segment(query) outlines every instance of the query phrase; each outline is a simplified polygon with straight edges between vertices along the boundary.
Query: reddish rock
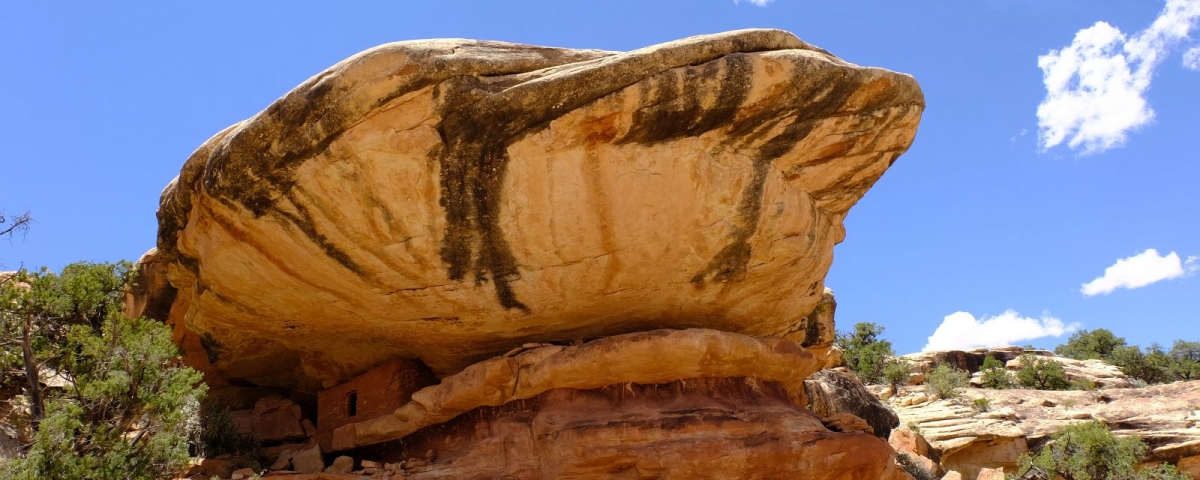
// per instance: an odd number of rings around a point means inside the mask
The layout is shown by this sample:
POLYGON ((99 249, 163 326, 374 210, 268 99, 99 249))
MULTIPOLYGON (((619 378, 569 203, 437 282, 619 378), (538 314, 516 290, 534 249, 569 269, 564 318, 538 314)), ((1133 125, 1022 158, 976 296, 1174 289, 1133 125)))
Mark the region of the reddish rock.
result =
POLYGON ((425 368, 417 362, 402 360, 394 360, 378 366, 342 384, 318 393, 317 438, 324 451, 331 452, 334 431, 346 425, 389 414, 410 401, 413 393, 423 388, 437 383, 437 379, 425 368))
POLYGON ((852 433, 863 433, 872 434, 872 428, 866 421, 861 418, 849 413, 839 413, 823 419, 822 423, 831 430, 839 432, 852 433))
POLYGON ((822 425, 821 419, 794 404, 780 385, 744 379, 697 379, 661 385, 621 385, 592 390, 555 390, 525 401, 474 410, 445 425, 423 430, 399 443, 380 445, 378 451, 392 454, 390 461, 421 457, 432 448, 438 452, 435 462, 408 462, 410 479, 533 478, 646 478, 669 479, 719 478, 790 478, 820 480, 909 478, 893 464, 894 452, 887 443, 870 434, 833 432, 822 425))
POLYGON ((1005 475, 1003 469, 997 468, 983 468, 980 472, 976 478, 976 480, 1005 480, 1005 475))
POLYGON ((937 453, 921 434, 906 428, 892 430, 888 440, 889 444, 898 452, 903 453, 908 453, 936 460, 937 458, 937 453))
POLYGON ((255 434, 265 443, 276 443, 300 440, 308 438, 295 414, 289 408, 270 412, 255 418, 255 434))
POLYGON ((313 443, 306 447, 292 452, 292 456, 291 461, 293 470, 302 473, 321 473, 325 470, 325 466, 321 450, 317 444, 313 443))
POLYGON ((202 460, 199 466, 199 472, 207 478, 213 476, 221 478, 229 478, 232 474, 234 467, 233 461, 227 458, 212 458, 202 460))
POLYGON ((348 456, 338 456, 333 462, 325 471, 324 473, 340 474, 346 474, 351 472, 354 467, 354 459, 348 456))

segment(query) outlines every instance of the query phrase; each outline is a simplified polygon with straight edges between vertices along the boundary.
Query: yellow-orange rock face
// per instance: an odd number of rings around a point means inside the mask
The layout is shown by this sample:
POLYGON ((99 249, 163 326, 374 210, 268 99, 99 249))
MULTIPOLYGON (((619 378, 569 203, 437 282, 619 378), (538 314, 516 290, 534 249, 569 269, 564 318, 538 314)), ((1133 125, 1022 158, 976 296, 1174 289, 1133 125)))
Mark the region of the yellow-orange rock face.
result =
POLYGON ((906 75, 849 64, 782 31, 752 30, 691 38, 625 53, 538 47, 485 41, 443 40, 392 43, 364 52, 321 72, 255 116, 215 135, 195 152, 161 198, 159 255, 172 287, 154 295, 174 295, 170 315, 218 372, 257 384, 314 390, 330 386, 389 358, 417 358, 443 376, 528 342, 570 341, 659 328, 701 327, 759 336, 792 334, 823 297, 823 283, 848 210, 911 143, 925 102, 915 81, 906 75))

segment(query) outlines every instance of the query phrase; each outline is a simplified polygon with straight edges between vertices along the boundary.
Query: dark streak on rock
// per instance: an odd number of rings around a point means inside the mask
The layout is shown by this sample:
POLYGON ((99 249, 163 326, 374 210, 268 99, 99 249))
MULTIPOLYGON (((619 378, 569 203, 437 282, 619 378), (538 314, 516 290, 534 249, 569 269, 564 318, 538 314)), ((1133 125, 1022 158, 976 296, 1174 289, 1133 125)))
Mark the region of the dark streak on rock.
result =
POLYGON ((250 120, 228 130, 195 153, 181 175, 177 191, 165 192, 160 215, 160 251, 183 263, 175 245, 197 187, 223 204, 239 204, 258 217, 271 213, 291 224, 344 267, 361 276, 367 274, 352 258, 316 229, 304 207, 292 201, 299 213, 282 210, 276 202, 291 196, 297 167, 327 149, 336 139, 372 112, 403 95, 431 86, 443 120, 437 126, 444 145, 435 152, 440 163, 441 203, 446 212, 447 226, 440 254, 452 279, 459 281, 474 273, 476 283, 492 282, 502 307, 528 311, 510 285, 520 277, 518 265, 498 223, 500 198, 508 163, 508 146, 566 113, 632 85, 642 83, 645 108, 635 113, 634 126, 617 142, 651 144, 726 128, 732 146, 753 144, 770 129, 762 127, 792 115, 793 123, 755 152, 752 180, 742 193, 736 223, 728 245, 692 280, 700 284, 709 276, 720 282, 735 280, 745 272, 750 255, 749 239, 757 228, 763 192, 772 161, 789 150, 812 130, 812 120, 837 110, 857 87, 858 75, 831 68, 832 74, 815 79, 801 77, 777 100, 747 115, 744 109, 752 78, 750 53, 787 49, 809 50, 840 66, 842 61, 783 32, 760 30, 693 40, 617 55, 487 42, 465 42, 452 49, 406 49, 407 59, 386 77, 403 77, 391 91, 366 105, 350 102, 361 86, 342 70, 331 68, 290 93, 250 120), (504 56, 512 52, 537 54, 499 63, 487 54, 504 56), (460 48, 473 52, 460 57, 460 48))
POLYGON ((324 250, 327 255, 349 270, 362 276, 362 268, 350 258, 348 254, 340 249, 322 233, 316 230, 307 207, 296 200, 293 193, 289 191, 286 195, 299 213, 297 214, 278 209, 273 210, 274 214, 293 225, 301 232, 324 250))
POLYGON ((674 71, 670 71, 642 84, 640 104, 648 105, 634 112, 632 127, 616 144, 654 144, 681 138, 699 135, 727 124, 732 121, 749 95, 752 64, 745 54, 731 54, 718 61, 685 68, 678 74, 674 71), (705 99, 711 96, 716 98, 714 105, 705 105, 705 99))
MULTIPOLYGON (((563 76, 539 78, 536 82, 517 84, 481 98, 476 91, 455 83, 444 89, 439 86, 436 96, 446 111, 438 127, 445 146, 440 152, 441 174, 441 204, 447 215, 447 226, 440 255, 448 267, 448 277, 461 281, 472 272, 477 283, 492 281, 501 305, 507 309, 529 310, 515 295, 510 283, 520 278, 518 265, 498 223, 500 197, 509 159, 507 149, 511 143, 539 130, 562 115, 652 76, 659 76, 659 96, 666 102, 663 109, 641 111, 635 127, 623 142, 653 143, 702 133, 731 121, 748 94, 751 68, 748 58, 735 51, 690 61, 704 60, 699 67, 651 62, 647 58, 634 56, 607 64, 594 64, 563 76), (704 88, 713 84, 704 80, 719 77, 724 81, 718 82, 717 105, 703 106, 704 88), (673 75, 672 69, 686 67, 683 83, 663 81, 662 75, 673 75), (683 108, 669 108, 677 104, 683 108)), ((738 44, 736 48, 767 49, 738 44)))
MULTIPOLYGON (((729 242, 708 264, 705 268, 692 277, 691 282, 702 286, 708 277, 722 283, 739 280, 746 274, 752 250, 748 242, 757 229, 762 210, 762 201, 767 177, 774 160, 788 153, 811 133, 817 121, 832 116, 843 108, 850 96, 861 87, 862 80, 856 77, 843 75, 838 81, 823 82, 815 92, 812 88, 789 88, 789 98, 781 98, 776 104, 785 107, 767 109, 739 122, 734 127, 734 132, 751 139, 761 135, 761 125, 767 124, 775 118, 793 117, 781 133, 766 141, 752 156, 753 168, 750 182, 742 192, 729 242), (808 98, 809 102, 797 102, 801 95, 808 98)), ((736 142, 740 136, 733 136, 729 142, 736 142)))
POLYGON ((215 364, 219 361, 224 348, 223 346, 211 333, 205 332, 200 337, 200 343, 206 354, 209 364, 215 364))
POLYGON ((170 311, 179 291, 168 283, 160 290, 152 292, 144 311, 142 315, 143 317, 166 323, 169 317, 170 311))

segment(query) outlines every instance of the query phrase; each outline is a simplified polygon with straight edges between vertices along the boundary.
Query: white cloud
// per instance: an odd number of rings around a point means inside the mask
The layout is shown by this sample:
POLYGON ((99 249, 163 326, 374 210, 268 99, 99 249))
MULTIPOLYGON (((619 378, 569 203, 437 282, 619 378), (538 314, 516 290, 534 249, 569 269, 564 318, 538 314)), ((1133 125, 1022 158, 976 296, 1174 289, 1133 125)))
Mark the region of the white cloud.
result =
MULTIPOLYGON (((776 0, 745 0, 747 2, 760 7, 764 7, 776 0)), ((742 0, 734 0, 734 4, 740 4, 742 0)))
POLYGON ((1038 57, 1038 65, 1042 69, 1047 94, 1037 109, 1039 128, 1039 142, 1044 150, 1066 142, 1071 149, 1082 149, 1084 154, 1096 153, 1122 145, 1130 132, 1150 122, 1155 114, 1143 95, 1150 87, 1154 71, 1171 50, 1200 22, 1200 0, 1167 0, 1166 7, 1150 26, 1131 37, 1103 21, 1078 32, 1070 45, 1038 57))
POLYGON ((1107 294, 1119 288, 1134 289, 1143 287, 1160 281, 1173 279, 1197 272, 1200 268, 1196 256, 1189 256, 1183 261, 1175 251, 1161 257, 1155 249, 1148 249, 1140 254, 1117 260, 1115 264, 1105 269, 1104 275, 1082 285, 1081 292, 1086 296, 1093 296, 1099 294, 1107 294))
POLYGON ((1045 314, 1039 319, 1024 317, 1011 309, 997 316, 977 319, 970 313, 960 311, 944 317, 943 322, 928 339, 923 351, 954 350, 962 350, 983 347, 992 348, 1012 345, 1017 342, 1021 342, 1049 336, 1058 337, 1079 329, 1079 323, 1065 325, 1061 320, 1045 314))
POLYGON ((1200 70, 1200 47, 1192 47, 1183 54, 1183 66, 1188 69, 1193 70, 1200 70))

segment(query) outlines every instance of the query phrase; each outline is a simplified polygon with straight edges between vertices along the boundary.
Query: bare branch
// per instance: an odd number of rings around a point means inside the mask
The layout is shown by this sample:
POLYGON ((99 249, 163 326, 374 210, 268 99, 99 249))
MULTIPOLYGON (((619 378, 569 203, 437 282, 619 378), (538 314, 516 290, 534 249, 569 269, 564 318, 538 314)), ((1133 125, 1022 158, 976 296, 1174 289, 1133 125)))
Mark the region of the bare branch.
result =
POLYGON ((28 211, 14 217, 6 216, 0 211, 0 237, 17 235, 26 233, 33 222, 33 218, 28 211))

